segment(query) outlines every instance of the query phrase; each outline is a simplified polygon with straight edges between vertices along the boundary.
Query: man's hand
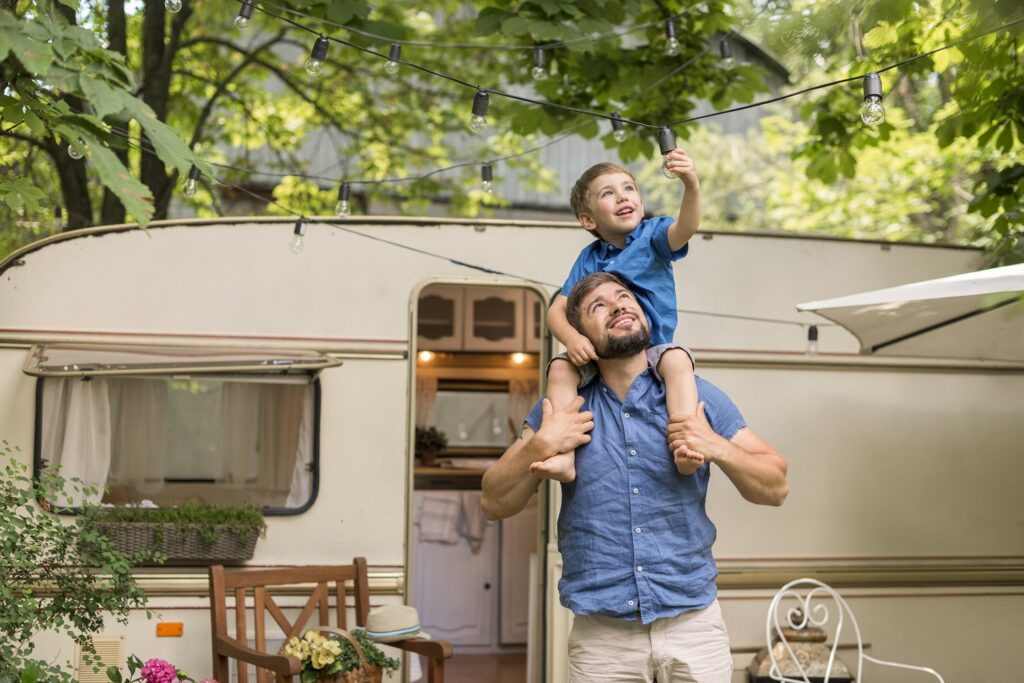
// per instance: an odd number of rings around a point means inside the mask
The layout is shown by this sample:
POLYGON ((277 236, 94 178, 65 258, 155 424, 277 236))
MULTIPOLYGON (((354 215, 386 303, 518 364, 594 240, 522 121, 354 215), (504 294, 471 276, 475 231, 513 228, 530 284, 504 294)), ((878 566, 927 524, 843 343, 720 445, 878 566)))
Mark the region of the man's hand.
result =
POLYGON ((688 156, 684 150, 677 148, 667 154, 665 160, 667 169, 683 182, 684 186, 688 189, 699 186, 699 181, 696 168, 692 159, 688 156))
POLYGON ((678 469, 683 474, 691 473, 705 461, 715 462, 714 454, 720 451, 724 439, 713 431, 705 415, 704 402, 699 402, 696 414, 690 415, 674 415, 669 417, 668 432, 669 445, 678 469), (690 469, 688 473, 683 468, 690 469))
POLYGON ((542 405, 543 416, 539 430, 531 438, 535 446, 543 455, 542 459, 536 461, 530 465, 531 472, 545 472, 544 463, 554 455, 571 451, 582 445, 590 442, 591 438, 588 433, 594 428, 593 416, 590 411, 579 412, 585 400, 578 395, 570 404, 561 410, 555 411, 549 400, 545 398, 542 405))
POLYGON ((577 366, 580 367, 585 365, 592 360, 596 361, 598 356, 592 342, 586 337, 581 334, 577 334, 574 338, 567 340, 566 346, 568 358, 577 366))

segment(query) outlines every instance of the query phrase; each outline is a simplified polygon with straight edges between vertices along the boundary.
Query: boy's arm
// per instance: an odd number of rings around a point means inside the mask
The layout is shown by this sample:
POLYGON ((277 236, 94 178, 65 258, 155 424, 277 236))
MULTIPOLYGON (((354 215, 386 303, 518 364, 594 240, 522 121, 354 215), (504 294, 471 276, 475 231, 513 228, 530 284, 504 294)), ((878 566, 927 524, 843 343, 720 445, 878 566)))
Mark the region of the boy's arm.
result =
POLYGON ((559 294, 555 298, 547 313, 547 320, 548 326, 558 341, 564 345, 571 360, 575 365, 580 366, 584 365, 591 360, 597 360, 597 354, 590 340, 577 331, 568 321, 565 313, 567 300, 565 295, 559 294))
POLYGON ((669 153, 666 160, 667 166, 682 182, 684 187, 684 193, 676 221, 668 228, 667 235, 670 250, 675 251, 682 248, 696 232, 699 228, 701 217, 701 188, 695 165, 688 155, 682 149, 676 149, 669 153))

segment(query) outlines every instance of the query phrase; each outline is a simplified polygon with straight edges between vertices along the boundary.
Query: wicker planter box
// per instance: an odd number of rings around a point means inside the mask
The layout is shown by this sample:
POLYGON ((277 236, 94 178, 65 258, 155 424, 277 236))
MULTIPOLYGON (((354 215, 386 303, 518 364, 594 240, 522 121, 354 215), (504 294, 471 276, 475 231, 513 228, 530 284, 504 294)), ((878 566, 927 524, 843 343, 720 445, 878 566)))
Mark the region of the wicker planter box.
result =
POLYGON ((214 525, 216 533, 212 543, 205 540, 200 534, 198 525, 184 526, 167 523, 135 522, 116 522, 112 523, 97 523, 96 528, 109 538, 117 549, 129 554, 150 550, 166 556, 166 564, 191 565, 228 564, 239 563, 252 558, 256 542, 262 530, 254 528, 239 534, 226 525, 214 525))

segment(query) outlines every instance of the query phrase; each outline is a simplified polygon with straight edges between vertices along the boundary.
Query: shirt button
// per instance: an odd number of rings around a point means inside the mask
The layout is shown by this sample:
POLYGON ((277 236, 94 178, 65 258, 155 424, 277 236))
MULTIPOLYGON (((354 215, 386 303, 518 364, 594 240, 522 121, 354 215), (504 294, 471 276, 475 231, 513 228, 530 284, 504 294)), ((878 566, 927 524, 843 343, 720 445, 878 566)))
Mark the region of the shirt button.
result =
POLYGON ((638 494, 639 492, 639 488, 635 487, 632 490, 634 494, 638 494))
POLYGON ((627 412, 623 414, 625 418, 629 418, 630 416, 631 415, 627 412))
POLYGON ((632 456, 636 456, 637 452, 634 448, 633 450, 630 450, 629 455, 632 456))
POLYGON ((643 566, 637 566, 636 571, 639 572, 643 572, 643 566))
POLYGON ((634 604, 634 600, 629 600, 628 603, 629 606, 633 606, 634 604))
POLYGON ((638 534, 641 533, 641 529, 640 527, 636 527, 634 532, 638 534))

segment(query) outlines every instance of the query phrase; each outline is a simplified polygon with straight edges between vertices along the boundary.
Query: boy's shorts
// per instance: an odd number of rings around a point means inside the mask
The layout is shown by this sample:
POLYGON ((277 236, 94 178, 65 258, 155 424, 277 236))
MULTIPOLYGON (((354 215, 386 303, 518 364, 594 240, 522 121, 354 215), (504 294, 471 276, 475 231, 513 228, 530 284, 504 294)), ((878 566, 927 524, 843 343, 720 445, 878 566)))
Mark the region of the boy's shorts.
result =
MULTIPOLYGON (((691 350, 684 345, 673 343, 668 343, 648 347, 646 351, 649 365, 659 382, 664 382, 657 369, 664 352, 671 349, 681 349, 687 354, 691 361, 692 365, 695 369, 695 358, 691 350)), ((598 377, 598 370, 596 364, 592 361, 583 366, 575 366, 566 353, 561 353, 549 361, 546 372, 550 371, 551 364, 558 360, 564 360, 574 366, 581 377, 577 387, 582 388, 598 377)))

